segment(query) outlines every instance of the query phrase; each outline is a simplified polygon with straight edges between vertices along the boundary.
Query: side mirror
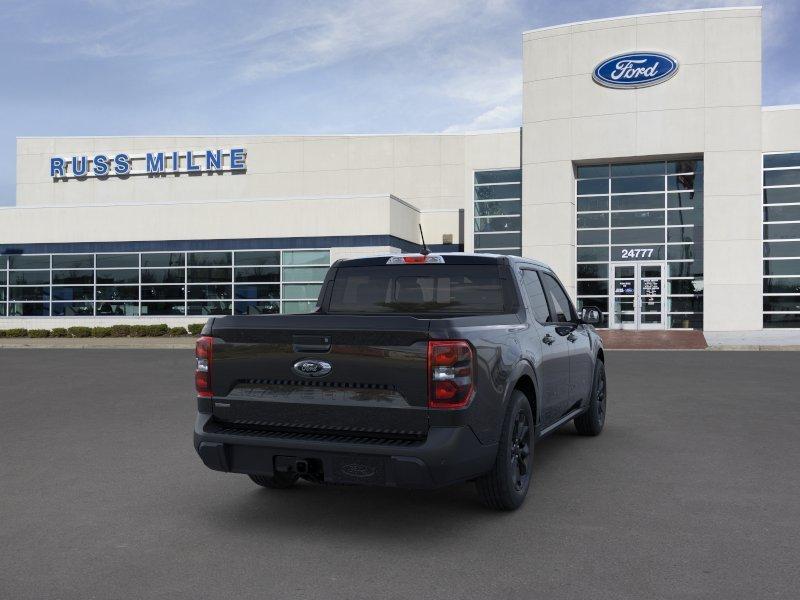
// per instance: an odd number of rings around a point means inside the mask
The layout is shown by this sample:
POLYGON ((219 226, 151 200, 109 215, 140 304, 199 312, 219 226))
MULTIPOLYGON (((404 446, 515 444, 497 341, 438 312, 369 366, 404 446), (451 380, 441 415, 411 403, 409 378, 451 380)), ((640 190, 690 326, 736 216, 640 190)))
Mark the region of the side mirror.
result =
POLYGON ((585 324, 596 325, 600 323, 602 318, 601 312, 598 308, 594 307, 583 307, 580 312, 580 318, 581 322, 585 324))

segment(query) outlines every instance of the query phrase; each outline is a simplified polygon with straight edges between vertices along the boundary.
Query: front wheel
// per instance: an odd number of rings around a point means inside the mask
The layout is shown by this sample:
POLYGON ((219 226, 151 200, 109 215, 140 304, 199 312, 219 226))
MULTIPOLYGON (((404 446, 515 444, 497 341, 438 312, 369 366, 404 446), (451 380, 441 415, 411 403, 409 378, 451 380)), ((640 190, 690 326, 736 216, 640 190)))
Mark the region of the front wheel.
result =
POLYGON ((603 361, 598 359, 596 362, 591 399, 587 410, 582 414, 574 419, 575 426, 579 434, 589 436, 596 436, 600 434, 603 428, 606 414, 607 397, 606 380, 604 365, 603 361))
POLYGON ((517 390, 512 394, 504 420, 497 455, 493 469, 475 482, 481 499, 488 507, 498 510, 514 510, 521 506, 527 494, 530 485, 532 471, 533 437, 534 421, 530 403, 523 393, 517 390))

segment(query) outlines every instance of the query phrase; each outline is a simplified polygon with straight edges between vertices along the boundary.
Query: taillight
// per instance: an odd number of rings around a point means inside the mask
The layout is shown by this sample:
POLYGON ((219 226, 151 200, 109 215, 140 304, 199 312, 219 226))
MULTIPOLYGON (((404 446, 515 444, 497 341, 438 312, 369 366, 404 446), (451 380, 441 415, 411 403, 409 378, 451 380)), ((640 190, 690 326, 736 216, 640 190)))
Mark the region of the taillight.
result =
POLYGON ((213 350, 213 338, 209 336, 203 336, 197 339, 195 353, 196 361, 195 380, 195 384, 198 396, 205 397, 212 397, 211 382, 211 373, 213 350))
POLYGON ((445 263, 444 257, 440 255, 430 254, 425 255, 419 254, 421 255, 398 255, 392 256, 388 259, 386 264, 390 265, 403 264, 429 264, 433 263, 437 264, 441 264, 445 263))
POLYGON ((465 407, 470 401, 472 396, 474 378, 473 351, 468 342, 461 340, 454 341, 428 341, 428 370, 430 379, 429 385, 428 407, 442 409, 456 409, 465 407))

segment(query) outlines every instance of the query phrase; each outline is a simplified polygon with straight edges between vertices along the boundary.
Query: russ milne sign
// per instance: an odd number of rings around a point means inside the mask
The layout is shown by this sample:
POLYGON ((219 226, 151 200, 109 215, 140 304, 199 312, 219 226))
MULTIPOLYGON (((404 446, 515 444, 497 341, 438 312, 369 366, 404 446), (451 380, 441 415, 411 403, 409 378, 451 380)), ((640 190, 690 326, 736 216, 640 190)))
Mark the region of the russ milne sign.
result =
POLYGON ((106 154, 98 154, 91 156, 50 157, 50 176, 55 179, 119 177, 133 175, 148 175, 215 172, 241 172, 246 170, 246 150, 242 148, 232 148, 228 150, 219 149, 198 151, 149 152, 138 155, 130 155, 126 153, 106 154), (140 168, 133 168, 137 163, 140 168))
POLYGON ((678 69, 678 62, 673 58, 665 54, 652 52, 638 52, 618 55, 608 59, 601 63, 594 69, 593 78, 596 83, 609 88, 640 88, 654 85, 664 82, 676 74, 678 69))

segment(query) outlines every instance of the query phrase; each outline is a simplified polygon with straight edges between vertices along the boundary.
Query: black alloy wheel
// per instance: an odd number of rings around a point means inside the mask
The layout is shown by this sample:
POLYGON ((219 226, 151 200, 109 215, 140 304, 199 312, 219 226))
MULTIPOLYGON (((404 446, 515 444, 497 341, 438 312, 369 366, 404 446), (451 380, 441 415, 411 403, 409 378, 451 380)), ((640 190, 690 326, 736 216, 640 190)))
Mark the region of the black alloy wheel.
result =
POLYGON ((529 482, 531 469, 530 468, 530 443, 531 429, 528 417, 525 411, 521 410, 517 414, 514 424, 510 457, 511 477, 514 484, 515 491, 519 492, 526 488, 529 482))

